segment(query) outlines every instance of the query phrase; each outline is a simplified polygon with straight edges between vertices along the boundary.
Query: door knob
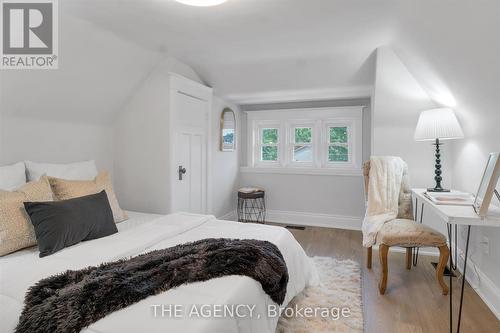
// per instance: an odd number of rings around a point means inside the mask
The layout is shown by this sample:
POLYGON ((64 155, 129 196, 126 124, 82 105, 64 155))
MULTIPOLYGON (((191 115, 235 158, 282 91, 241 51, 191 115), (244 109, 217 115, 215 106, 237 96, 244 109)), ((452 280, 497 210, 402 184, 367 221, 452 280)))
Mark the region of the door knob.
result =
POLYGON ((180 182, 183 178, 183 175, 186 174, 186 170, 187 172, 186 168, 184 168, 181 164, 178 168, 178 173, 180 182))

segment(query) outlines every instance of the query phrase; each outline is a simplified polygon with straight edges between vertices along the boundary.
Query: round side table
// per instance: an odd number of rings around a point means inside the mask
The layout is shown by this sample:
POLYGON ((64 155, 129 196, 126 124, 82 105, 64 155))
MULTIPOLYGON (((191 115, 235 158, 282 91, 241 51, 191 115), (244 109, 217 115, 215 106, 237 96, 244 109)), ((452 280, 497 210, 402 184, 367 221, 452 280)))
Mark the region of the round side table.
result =
POLYGON ((260 223, 265 223, 266 208, 265 205, 265 191, 260 188, 243 188, 238 191, 238 208, 237 206, 238 220, 239 222, 260 223))

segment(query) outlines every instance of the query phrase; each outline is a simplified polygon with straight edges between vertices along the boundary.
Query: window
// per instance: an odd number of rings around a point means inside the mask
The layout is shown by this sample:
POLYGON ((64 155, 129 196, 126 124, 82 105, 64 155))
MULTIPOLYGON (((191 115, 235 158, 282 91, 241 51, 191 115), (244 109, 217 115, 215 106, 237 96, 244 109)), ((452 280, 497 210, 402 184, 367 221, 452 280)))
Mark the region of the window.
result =
POLYGON ((293 162, 313 162, 313 151, 312 136, 313 128, 309 127, 294 127, 293 130, 294 145, 293 146, 293 162))
POLYGON ((249 138, 248 143, 248 168, 264 169, 268 171, 279 172, 279 170, 288 170, 292 173, 302 173, 335 174, 339 172, 347 174, 359 174, 361 169, 362 131, 362 107, 348 107, 344 108, 330 108, 264 111, 251 111, 247 112, 249 138), (345 170, 353 170, 351 173, 345 170))
POLYGON ((349 162, 348 130, 348 126, 342 126, 330 127, 329 125, 328 130, 329 137, 328 152, 328 162, 349 162))
POLYGON ((261 161, 278 161, 278 146, 279 128, 262 128, 261 139, 261 161))

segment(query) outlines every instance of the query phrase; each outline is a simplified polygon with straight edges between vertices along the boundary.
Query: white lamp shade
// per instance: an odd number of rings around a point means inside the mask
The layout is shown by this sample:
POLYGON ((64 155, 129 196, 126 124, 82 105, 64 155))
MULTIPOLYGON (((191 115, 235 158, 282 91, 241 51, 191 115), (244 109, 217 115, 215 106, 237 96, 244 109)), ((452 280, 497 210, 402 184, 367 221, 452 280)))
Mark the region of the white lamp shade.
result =
POLYGON ((414 139, 417 141, 423 141, 439 139, 441 140, 460 139, 464 137, 463 131, 453 110, 448 108, 438 108, 421 112, 414 135, 414 139))

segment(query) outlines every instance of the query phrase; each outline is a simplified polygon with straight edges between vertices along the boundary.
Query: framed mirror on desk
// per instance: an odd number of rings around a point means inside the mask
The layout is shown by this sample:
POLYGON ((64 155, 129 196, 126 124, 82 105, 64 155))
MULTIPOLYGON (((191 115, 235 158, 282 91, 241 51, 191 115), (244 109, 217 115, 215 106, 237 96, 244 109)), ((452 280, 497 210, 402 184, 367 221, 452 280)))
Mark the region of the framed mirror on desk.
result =
MULTIPOLYGON (((474 208, 477 214, 482 217, 487 217, 490 207, 491 201, 494 195, 500 200, 500 196, 496 188, 500 174, 500 153, 496 153, 491 153, 488 160, 486 167, 484 171, 482 179, 475 198, 474 204, 474 208)), ((495 215, 499 214, 498 208, 490 212, 495 215)))

